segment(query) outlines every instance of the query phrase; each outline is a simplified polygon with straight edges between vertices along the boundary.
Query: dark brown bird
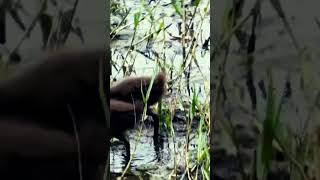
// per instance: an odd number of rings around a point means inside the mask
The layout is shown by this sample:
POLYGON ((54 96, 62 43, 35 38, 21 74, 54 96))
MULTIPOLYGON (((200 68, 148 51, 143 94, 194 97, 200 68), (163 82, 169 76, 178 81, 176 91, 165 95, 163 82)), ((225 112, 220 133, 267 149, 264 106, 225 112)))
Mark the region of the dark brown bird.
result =
MULTIPOLYGON (((150 85, 151 81, 151 77, 148 77, 142 76, 140 77, 128 77, 112 86, 110 90, 110 98, 116 99, 130 103, 131 103, 138 100, 143 101, 142 92, 144 95, 145 96, 150 85), (142 86, 142 90, 141 92, 141 88, 142 86)), ((159 73, 155 78, 153 82, 149 98, 148 99, 147 105, 149 106, 153 105, 159 101, 161 99, 165 92, 165 88, 166 78, 164 73, 159 73)))
MULTIPOLYGON (((151 77, 140 76, 142 77, 128 77, 117 83, 111 87, 110 92, 111 124, 113 137, 115 137, 124 142, 126 148, 127 162, 130 155, 130 145, 128 140, 124 133, 127 129, 134 128, 135 121, 140 120, 141 115, 143 112, 145 104, 144 105, 143 96, 145 97, 148 89, 151 84, 151 77)), ((159 123, 159 119, 156 113, 153 112, 150 107, 158 102, 163 96, 165 92, 165 88, 166 78, 164 73, 159 73, 155 78, 153 82, 149 97, 146 105, 147 107, 147 115, 152 116, 155 124, 154 129, 154 137, 158 136, 159 123)))
POLYGON ((105 50, 75 50, 51 53, 40 61, 26 66, 22 66, 13 74, 7 79, 0 82, 0 142, 0 162, 4 162, 0 168, 0 179, 5 179, 10 176, 10 179, 79 179, 78 159, 72 119, 75 120, 77 129, 79 134, 83 175, 83 180, 94 178, 97 168, 105 164, 109 144, 107 140, 111 133, 106 128, 105 119, 101 103, 98 89, 99 85, 99 62, 100 58, 106 58, 105 50), (22 132, 28 133, 24 137, 22 132), (49 151, 46 155, 45 150, 49 151), (72 153, 67 155, 66 152, 72 153))
MULTIPOLYGON (((136 115, 142 114, 144 105, 142 101, 141 84, 145 93, 151 78, 149 77, 127 78, 110 89, 111 129, 106 129, 105 119, 99 93, 99 60, 102 58, 111 59, 106 56, 106 50, 100 50, 73 50, 50 53, 38 62, 20 68, 6 80, 0 81, 0 132, 0 180, 10 176, 10 179, 79 179, 78 159, 72 119, 75 120, 80 142, 82 166, 84 180, 89 179, 102 178, 101 173, 97 173, 97 169, 105 164, 106 156, 108 151, 110 137, 116 137, 128 144, 122 133, 135 126, 136 115)), ((147 105, 148 107, 160 100, 165 90, 165 75, 161 72, 155 79, 147 105)))

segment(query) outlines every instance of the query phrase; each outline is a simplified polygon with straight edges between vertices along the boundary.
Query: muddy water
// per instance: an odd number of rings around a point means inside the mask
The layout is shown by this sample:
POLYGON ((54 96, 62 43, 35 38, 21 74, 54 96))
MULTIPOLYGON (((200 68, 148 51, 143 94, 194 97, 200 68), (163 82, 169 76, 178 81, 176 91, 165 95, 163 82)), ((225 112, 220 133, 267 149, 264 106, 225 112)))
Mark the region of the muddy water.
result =
MULTIPOLYGON (((154 144, 152 123, 144 126, 141 137, 138 140, 137 136, 139 124, 135 130, 127 132, 130 138, 131 152, 134 152, 134 146, 137 145, 134 158, 129 169, 131 172, 126 176, 136 180, 140 174, 145 179, 168 179, 176 163, 178 167, 177 174, 180 177, 184 177, 184 167, 186 136, 186 124, 185 117, 183 114, 180 120, 175 119, 173 122, 175 137, 169 137, 165 134, 162 134, 160 144, 154 144)), ((156 37, 156 41, 151 41, 148 45, 145 41, 134 48, 132 55, 127 58, 136 71, 131 75, 153 75, 156 68, 155 62, 157 55, 155 52, 160 53, 164 52, 166 63, 173 65, 174 69, 173 78, 177 76, 177 72, 183 60, 181 41, 175 39, 179 34, 179 23, 181 23, 181 19, 175 11, 169 0, 156 1, 151 2, 149 7, 153 7, 157 4, 157 9, 154 14, 155 19, 162 17, 165 27, 171 25, 167 28, 165 36, 161 33, 156 37)), ((200 97, 200 101, 204 102, 208 97, 208 92, 210 66, 209 68, 209 50, 202 50, 202 44, 210 37, 209 24, 209 17, 207 16, 204 21, 201 29, 197 47, 195 53, 199 65, 199 69, 193 62, 190 81, 192 86, 194 85, 196 89, 201 89, 200 97)), ((119 65, 122 64, 132 38, 134 30, 132 25, 122 30, 111 42, 113 60, 119 65)), ((125 167, 124 157, 125 151, 123 144, 121 142, 115 141, 111 149, 111 168, 114 178, 120 176, 125 167)), ((141 17, 147 15, 147 11, 142 7, 140 0, 134 1, 126 1, 126 6, 131 9, 128 20, 125 24, 133 24, 133 15, 141 9, 141 17)), ((165 103, 170 104, 170 98, 181 98, 185 100, 191 99, 187 93, 185 78, 181 78, 184 79, 180 83, 183 90, 181 94, 174 90, 171 94, 165 97, 165 103)), ((135 39, 136 42, 151 32, 149 31, 150 25, 149 20, 140 22, 135 39)), ((189 149, 190 156, 195 153, 197 136, 195 131, 199 125, 197 120, 193 126, 193 131, 190 136, 194 137, 191 141, 189 149)), ((114 67, 112 70, 112 77, 118 80, 122 78, 123 74, 118 72, 114 67)), ((115 24, 121 20, 121 16, 112 13, 111 18, 111 24, 115 24)), ((202 1, 201 8, 201 12, 209 1, 202 1)), ((195 19, 195 24, 199 24, 200 20, 197 15, 195 19)), ((159 21, 155 25, 155 29, 159 27, 159 21)), ((191 6, 188 13, 194 12, 191 6)), ((195 31, 198 32, 198 26, 195 26, 195 31)), ((122 3, 120 7, 125 7, 122 3)), ((153 32, 154 28, 150 30, 153 32)))
MULTIPOLYGON (((135 66, 136 74, 152 75, 155 67, 154 61, 156 60, 155 52, 160 53, 165 50, 166 62, 170 64, 171 62, 177 70, 183 59, 182 54, 181 41, 174 38, 179 37, 179 31, 178 24, 181 23, 181 18, 176 13, 169 0, 164 0, 159 3, 154 15, 156 19, 162 17, 166 27, 169 26, 165 35, 165 42, 159 41, 163 39, 161 32, 157 37, 155 42, 152 42, 147 45, 145 41, 135 48, 134 54, 135 58, 135 66)), ((196 68, 195 64, 192 68, 192 80, 196 82, 201 79, 209 80, 208 76, 210 71, 209 64, 209 52, 202 49, 201 44, 210 36, 209 21, 208 15, 203 23, 200 35, 197 40, 199 42, 197 50, 195 52, 200 68, 196 68)), ((113 60, 120 64, 123 60, 120 56, 124 56, 130 43, 133 33, 133 25, 121 31, 118 36, 111 43, 113 60)), ((128 20, 127 24, 133 24, 133 15, 141 9, 141 17, 148 14, 141 6, 141 2, 136 0, 137 1, 130 1, 126 2, 126 7, 131 8, 131 12, 128 16, 128 20)), ((139 25, 136 37, 137 41, 146 35, 150 33, 149 30, 150 24, 147 20, 143 20, 139 25)), ((111 15, 111 24, 119 22, 122 17, 115 15, 111 15)), ((121 74, 117 74, 117 70, 113 69, 113 77, 117 78, 121 77, 121 74)), ((206 6, 208 1, 204 1, 201 4, 201 11, 206 6)), ((200 19, 197 15, 195 19, 195 24, 199 24, 200 19)), ((153 28, 157 28, 160 26, 157 22, 153 28)), ((150 7, 151 7, 157 3, 152 2, 150 7)), ((193 10, 191 7, 189 13, 193 10)), ((197 30, 196 27, 193 29, 197 30)))
MULTIPOLYGON (((307 62, 308 66, 304 66, 303 62, 299 57, 300 52, 296 50, 292 40, 286 30, 281 20, 271 5, 269 1, 263 1, 261 8, 261 18, 256 30, 256 50, 254 54, 254 61, 252 66, 253 72, 254 84, 257 97, 257 110, 252 110, 250 97, 246 83, 245 75, 247 71, 246 67, 240 65, 245 62, 244 56, 240 52, 239 42, 233 37, 231 42, 226 72, 228 72, 226 79, 228 85, 226 94, 228 98, 223 109, 228 115, 228 118, 235 124, 240 146, 244 146, 241 149, 241 155, 244 159, 246 171, 248 173, 252 172, 251 166, 254 158, 254 151, 257 147, 258 135, 255 123, 260 123, 265 119, 266 113, 266 100, 259 85, 263 81, 266 88, 268 82, 266 70, 271 68, 273 73, 273 78, 277 100, 286 92, 290 92, 288 97, 284 102, 281 115, 281 123, 294 132, 296 136, 300 136, 302 132, 309 132, 318 122, 319 109, 315 110, 311 113, 310 107, 313 107, 316 94, 320 90, 318 81, 319 77, 319 66, 319 46, 320 30, 314 18, 320 18, 318 9, 319 5, 319 1, 314 0, 306 2, 294 0, 292 1, 280 1, 289 23, 296 38, 301 47, 308 47, 311 53, 312 59, 307 62), (305 71, 309 77, 307 81, 313 83, 305 83, 306 87, 302 88, 301 78, 305 75, 305 71)), ((222 135, 221 131, 217 130, 214 137, 215 141, 214 152, 214 163, 216 166, 213 171, 218 179, 239 179, 240 174, 239 169, 236 163, 236 155, 231 150, 231 146, 223 141, 222 135)), ((215 1, 213 7, 214 14, 212 16, 215 26, 212 30, 216 40, 222 34, 223 16, 225 10, 232 4, 231 0, 225 1, 215 1)), ((242 18, 248 14, 256 1, 245 1, 242 13, 242 18)), ((250 35, 252 23, 252 18, 242 26, 242 30, 250 35)), ((285 170, 280 173, 272 174, 277 179, 288 179, 288 172, 285 170)), ((217 65, 223 57, 218 57, 214 61, 217 65)), ((284 165, 282 170, 288 167, 284 165)), ((213 67, 214 72, 218 71, 213 67)))
MULTIPOLYGON (((105 47, 105 38, 106 18, 105 11, 106 13, 105 5, 105 1, 82 1, 80 0, 78 4, 75 16, 78 20, 78 24, 83 34, 84 40, 83 44, 80 39, 72 33, 70 34, 68 39, 65 45, 68 48, 79 48, 88 47, 90 48, 105 47), (94 16, 91 16, 91 12, 94 12, 94 16)), ((20 47, 19 52, 23 60, 30 61, 37 60, 42 53, 42 31, 38 23, 31 32, 30 37, 25 40, 20 47)), ((6 19, 6 24, 7 42, 4 47, 6 48, 0 47, 1 52, 5 49, 12 50, 15 48, 25 34, 23 30, 20 29, 9 14, 7 12, 6 19)), ((34 19, 40 8, 40 0, 30 0, 28 1, 20 1, 22 5, 26 12, 19 12, 22 20, 27 28, 28 28, 34 19)), ((60 1, 65 7, 63 8, 72 8, 73 4, 73 1, 60 1)), ((49 15, 54 15, 58 12, 53 11, 52 7, 49 2, 48 10, 49 15)))
MULTIPOLYGON (((254 55, 253 71, 254 79, 254 83, 257 88, 257 104, 261 104, 258 108, 257 112, 259 117, 263 117, 265 113, 265 101, 262 96, 258 86, 259 81, 263 80, 266 84, 266 70, 272 68, 278 98, 281 94, 282 96, 286 81, 289 81, 292 91, 292 96, 285 106, 285 114, 282 119, 285 123, 296 131, 301 131, 301 126, 295 127, 292 125, 305 121, 306 113, 307 93, 314 93, 312 92, 303 92, 300 81, 303 69, 302 63, 299 58, 299 53, 295 48, 292 40, 286 31, 282 22, 279 18, 276 12, 272 7, 269 2, 263 2, 261 8, 262 16, 257 29, 256 51, 254 55), (298 108, 298 112, 293 111, 298 108), (296 123, 291 123, 293 121, 296 123)), ((304 3, 295 0, 293 1, 285 1, 281 2, 285 14, 296 38, 301 47, 306 47, 310 49, 312 58, 311 62, 311 66, 316 67, 320 65, 318 60, 319 54, 319 48, 320 30, 314 18, 320 18, 319 10, 315 7, 320 6, 319 1, 314 0, 304 3)), ((239 64, 244 63, 244 59, 241 53, 239 53, 239 44, 235 38, 231 40, 231 46, 227 68, 228 78, 232 82, 236 81, 239 86, 245 87, 245 80, 243 77, 247 70, 239 64)), ((229 6, 231 1, 217 1, 214 6, 216 14, 212 17, 217 27, 212 30, 214 35, 213 39, 217 39, 222 34, 223 12, 229 6)), ((247 15, 253 6, 255 1, 244 3, 243 17, 247 15)), ((250 20, 243 26, 243 30, 249 33, 251 28, 252 20, 250 20)), ((319 71, 317 68, 308 70, 313 72, 314 79, 319 79, 319 71)), ((246 106, 250 106, 250 99, 246 91, 244 103, 246 106)), ((235 99, 230 99, 231 104, 235 104, 240 103, 235 99)), ((230 89, 229 93, 234 93, 230 89)))
MULTIPOLYGON (((185 121, 178 120, 173 123, 175 131, 175 137, 169 137, 164 134, 160 138, 159 142, 155 144, 153 138, 153 130, 152 126, 148 125, 143 129, 140 138, 138 133, 140 125, 137 125, 137 128, 129 131, 128 134, 130 139, 131 149, 131 153, 135 154, 130 167, 131 174, 134 176, 141 176, 145 178, 149 176, 150 179, 168 179, 169 175, 174 171, 174 162, 179 162, 176 164, 183 164, 185 156, 186 133, 185 128, 185 121), (137 149, 134 151, 135 147, 137 149)), ((123 144, 116 140, 111 148, 111 169, 115 176, 121 175, 125 167, 125 162, 124 158, 125 150, 123 144)), ((194 138, 190 143, 189 150, 192 156, 196 149, 196 143, 194 138)), ((184 167, 178 166, 178 170, 177 175, 181 177, 185 171, 184 167)), ((196 121, 193 125, 193 129, 197 128, 198 124, 196 121)), ((191 137, 195 137, 195 131, 191 132, 191 137)))

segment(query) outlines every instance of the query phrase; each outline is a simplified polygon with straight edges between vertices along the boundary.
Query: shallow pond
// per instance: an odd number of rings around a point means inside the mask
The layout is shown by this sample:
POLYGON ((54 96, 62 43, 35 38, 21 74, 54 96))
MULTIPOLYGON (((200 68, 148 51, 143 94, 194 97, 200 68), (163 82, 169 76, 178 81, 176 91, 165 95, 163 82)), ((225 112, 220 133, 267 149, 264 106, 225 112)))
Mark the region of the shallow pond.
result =
MULTIPOLYGON (((175 137, 169 137, 164 134, 159 138, 159 142, 155 143, 153 137, 153 131, 152 122, 145 122, 144 125, 141 124, 137 125, 137 128, 128 132, 131 146, 131 153, 134 153, 134 157, 131 164, 130 169, 131 172, 125 177, 136 176, 141 176, 148 179, 168 179, 169 175, 174 172, 174 162, 179 162, 176 164, 183 164, 185 157, 185 153, 186 137, 187 137, 185 120, 176 118, 173 123, 175 131, 175 137), (140 139, 138 133, 141 126, 145 126, 141 132, 140 139)), ((116 140, 112 143, 111 152, 111 170, 114 176, 121 176, 126 166, 124 157, 125 149, 123 143, 116 140)), ((196 130, 199 122, 195 120, 192 126, 193 131, 190 134, 189 152, 191 156, 195 156, 196 144, 196 130)), ((184 175, 185 171, 184 167, 178 165, 177 172, 178 178, 184 175)))
MULTIPOLYGON (((151 9, 154 8, 153 14, 155 22, 151 23, 148 14, 148 9, 141 4, 144 1, 136 0, 134 1, 120 2, 120 7, 125 7, 131 10, 125 24, 132 24, 119 31, 114 37, 111 43, 112 53, 112 58, 115 65, 112 70, 112 79, 120 80, 123 76, 121 65, 125 64, 126 68, 132 66, 134 70, 130 76, 141 75, 152 75, 156 69, 158 60, 164 62, 171 67, 172 74, 168 74, 172 79, 178 78, 183 80, 178 82, 173 81, 173 90, 164 99, 165 103, 170 104, 173 98, 178 98, 190 105, 190 100, 193 94, 188 94, 185 77, 180 78, 178 72, 183 60, 183 53, 179 31, 179 27, 182 21, 172 5, 170 0, 157 1, 153 1, 147 6, 151 9), (165 33, 160 32, 156 37, 149 40, 138 42, 159 27, 160 22, 163 22, 166 28, 165 33), (134 14, 140 12, 142 17, 146 16, 147 20, 140 21, 136 34, 134 34, 133 20, 134 14), (133 49, 126 58, 131 41, 133 37, 136 44, 133 49), (178 91, 180 85, 183 91, 178 91)), ((161 136, 159 142, 155 144, 153 138, 153 127, 152 122, 146 122, 143 126, 141 135, 138 139, 138 134, 140 125, 135 129, 128 132, 130 138, 131 152, 135 152, 135 156, 131 162, 130 172, 125 177, 129 179, 139 179, 139 175, 144 179, 167 179, 175 176, 175 167, 177 167, 176 174, 179 178, 186 179, 185 167, 186 143, 187 138, 186 123, 186 116, 182 113, 177 113, 173 120, 174 137, 168 137, 165 132, 161 136), (136 150, 134 150, 136 143, 136 150)), ((210 32, 209 29, 209 13, 204 18, 203 23, 200 17, 195 15, 194 24, 194 32, 199 33, 194 54, 197 64, 193 63, 190 72, 190 86, 199 92, 199 101, 203 103, 208 102, 210 69, 209 64, 209 50, 202 47, 205 41, 209 41, 210 32)), ((122 142, 116 141, 112 143, 111 152, 111 170, 113 178, 120 177, 126 165, 124 159, 125 149, 122 142)), ((197 148, 197 130, 199 123, 198 119, 193 122, 188 151, 189 158, 195 156, 197 148)), ((122 19, 122 15, 115 13, 111 15, 111 27, 115 28, 122 19)), ((195 8, 188 2, 186 8, 189 19, 195 8)), ((208 5, 209 1, 202 1, 198 11, 203 12, 204 8, 208 5)))

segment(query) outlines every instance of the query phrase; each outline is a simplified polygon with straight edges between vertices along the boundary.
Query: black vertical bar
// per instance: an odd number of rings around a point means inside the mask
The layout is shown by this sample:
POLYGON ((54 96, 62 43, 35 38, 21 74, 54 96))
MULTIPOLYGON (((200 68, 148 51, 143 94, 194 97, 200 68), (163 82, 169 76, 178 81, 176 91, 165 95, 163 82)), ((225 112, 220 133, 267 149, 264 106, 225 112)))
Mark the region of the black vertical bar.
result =
POLYGON ((6 12, 7 0, 1 0, 0 13, 0 44, 5 44, 6 42, 6 12))
MULTIPOLYGON (((108 106, 109 110, 108 111, 109 113, 107 114, 108 118, 107 118, 110 122, 110 127, 107 128, 111 128, 110 110, 110 85, 111 67, 111 62, 110 64, 111 58, 111 52, 110 43, 111 45, 110 38, 110 0, 107 0, 106 3, 106 28, 106 34, 105 32, 106 38, 106 49, 107 54, 106 56, 107 66, 106 71, 107 69, 107 78, 105 88, 106 86, 106 94, 108 106)), ((106 170, 107 176, 105 180, 109 180, 111 176, 110 173, 110 147, 107 148, 109 148, 107 156, 109 164, 107 164, 107 166, 106 170)), ((107 129, 108 131, 111 129, 107 129)))
POLYGON ((213 120, 214 122, 213 116, 214 112, 213 114, 214 104, 213 105, 214 100, 214 94, 213 92, 214 88, 213 76, 214 78, 213 69, 213 49, 212 47, 215 42, 212 40, 216 39, 213 37, 213 24, 214 24, 212 20, 214 18, 213 9, 214 9, 213 2, 217 2, 215 1, 210 1, 210 50, 209 48, 210 54, 210 132, 209 136, 210 144, 210 179, 213 179, 214 164, 213 161, 213 131, 214 127, 213 120))

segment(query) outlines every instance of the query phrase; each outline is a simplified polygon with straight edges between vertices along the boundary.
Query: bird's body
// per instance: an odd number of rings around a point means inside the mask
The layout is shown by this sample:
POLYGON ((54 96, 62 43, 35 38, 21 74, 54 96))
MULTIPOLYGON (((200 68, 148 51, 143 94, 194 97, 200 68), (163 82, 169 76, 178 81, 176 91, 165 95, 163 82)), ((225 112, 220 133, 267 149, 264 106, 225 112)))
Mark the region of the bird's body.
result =
MULTIPOLYGON (((79 179, 78 158, 78 149, 75 133, 75 126, 79 137, 83 176, 83 180, 102 179, 101 172, 98 167, 104 166, 107 156, 110 137, 117 137, 122 140, 123 133, 134 126, 136 114, 142 114, 144 105, 141 94, 141 82, 150 83, 151 77, 128 78, 122 81, 117 85, 110 88, 110 94, 106 93, 110 100, 110 129, 106 129, 105 116, 99 93, 99 65, 101 58, 110 59, 110 57, 106 57, 106 50, 82 50, 57 52, 51 53, 40 61, 18 69, 16 73, 10 75, 7 79, 0 81, 0 145, 0 179, 33 179, 68 180, 79 179), (129 100, 129 97, 134 97, 136 104, 129 100), (12 175, 13 172, 26 172, 17 174, 12 175)), ((161 73, 156 77, 147 106, 153 105, 162 97, 164 90, 165 76, 161 73)))

